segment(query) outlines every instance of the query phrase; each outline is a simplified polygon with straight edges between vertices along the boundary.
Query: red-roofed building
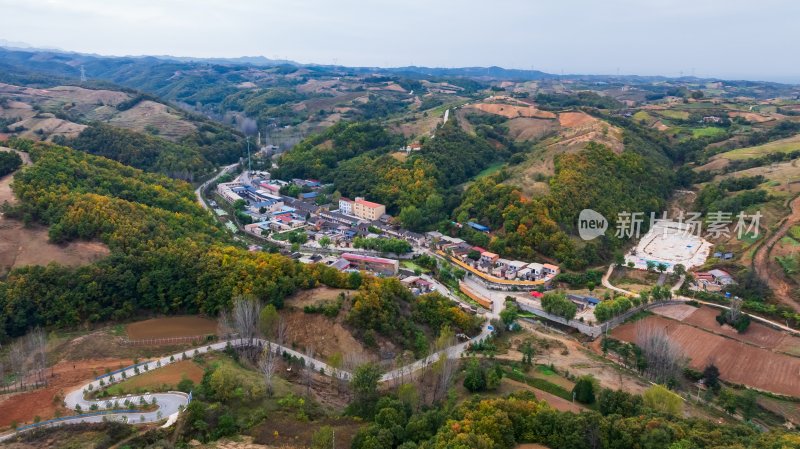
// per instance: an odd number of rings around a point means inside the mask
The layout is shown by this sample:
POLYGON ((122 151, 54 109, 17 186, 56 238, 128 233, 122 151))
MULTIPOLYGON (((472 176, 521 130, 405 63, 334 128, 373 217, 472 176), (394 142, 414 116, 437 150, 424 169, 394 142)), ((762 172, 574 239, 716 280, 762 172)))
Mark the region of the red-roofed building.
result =
POLYGON ((396 275, 399 269, 399 261, 397 260, 362 255, 351 253, 344 253, 341 257, 349 262, 351 266, 359 269, 373 272, 379 274, 390 276, 396 275))
POLYGON ((495 262, 500 258, 497 254, 486 251, 485 251, 481 253, 480 261, 485 264, 490 265, 488 266, 493 267, 495 262))
POLYGON ((377 220, 386 213, 386 209, 384 205, 368 201, 361 197, 357 197, 352 205, 352 214, 356 217, 371 221, 377 220))

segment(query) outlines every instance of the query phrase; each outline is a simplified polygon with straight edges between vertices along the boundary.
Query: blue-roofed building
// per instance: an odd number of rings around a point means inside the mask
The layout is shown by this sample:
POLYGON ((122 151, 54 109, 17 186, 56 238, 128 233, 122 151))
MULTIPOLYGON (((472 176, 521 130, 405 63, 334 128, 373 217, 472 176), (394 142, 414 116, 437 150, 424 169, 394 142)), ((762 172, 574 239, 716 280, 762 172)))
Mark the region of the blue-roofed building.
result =
POLYGON ((471 221, 467 223, 468 225, 469 226, 478 231, 487 233, 490 232, 490 228, 486 226, 471 221))
POLYGON ((306 200, 311 199, 313 199, 317 198, 318 194, 318 192, 306 192, 308 193, 303 193, 301 194, 301 198, 306 200))

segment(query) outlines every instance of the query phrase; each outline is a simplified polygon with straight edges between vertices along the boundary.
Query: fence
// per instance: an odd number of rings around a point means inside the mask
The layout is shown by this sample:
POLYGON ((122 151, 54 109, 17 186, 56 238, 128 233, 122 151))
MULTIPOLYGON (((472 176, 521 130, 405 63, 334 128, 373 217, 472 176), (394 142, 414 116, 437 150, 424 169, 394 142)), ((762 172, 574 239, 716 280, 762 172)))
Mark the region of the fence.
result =
POLYGON ((37 389, 42 387, 47 386, 47 381, 39 382, 41 381, 35 381, 20 385, 17 383, 9 385, 0 385, 0 394, 7 394, 11 393, 28 391, 37 389))
POLYGON ((179 337, 169 337, 145 339, 125 339, 123 343, 131 345, 160 345, 169 344, 192 343, 196 343, 200 344, 214 340, 217 336, 214 334, 207 334, 201 335, 179 337))
POLYGON ((602 323, 599 327, 601 327, 604 333, 621 324, 637 313, 641 312, 641 311, 663 306, 677 304, 685 304, 685 301, 677 300, 666 300, 646 304, 635 307, 618 316, 612 318, 607 321, 602 323))
POLYGON ((96 377, 95 376, 95 380, 99 380, 107 377, 115 375, 119 373, 133 369, 137 367, 149 364, 152 361, 147 361, 125 367, 96 377))
POLYGON ((52 419, 19 427, 16 430, 16 432, 21 432, 66 421, 75 420, 80 420, 86 418, 103 415, 118 414, 125 414, 142 413, 142 411, 133 409, 120 409, 114 410, 100 411, 89 413, 52 419))
POLYGON ((684 301, 676 300, 667 300, 638 306, 627 311, 626 312, 598 325, 591 325, 575 320, 566 320, 565 318, 551 314, 541 309, 534 307, 530 304, 518 302, 520 309, 527 311, 551 321, 571 327, 588 336, 596 338, 629 319, 637 313, 646 310, 657 307, 674 304, 684 304, 684 301))

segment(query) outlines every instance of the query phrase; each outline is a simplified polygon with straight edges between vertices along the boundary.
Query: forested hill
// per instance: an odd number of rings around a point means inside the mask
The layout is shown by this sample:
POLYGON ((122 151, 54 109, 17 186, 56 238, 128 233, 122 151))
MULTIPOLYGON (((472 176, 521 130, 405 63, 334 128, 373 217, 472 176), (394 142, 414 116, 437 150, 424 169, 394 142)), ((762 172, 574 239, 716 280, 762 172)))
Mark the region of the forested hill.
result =
POLYGON ((532 146, 513 142, 503 134, 504 130, 484 124, 476 126, 477 132, 469 133, 454 119, 436 129, 435 137, 424 139, 421 150, 409 153, 397 152, 403 141, 376 123, 338 124, 325 132, 307 139, 282 156, 274 176, 281 179, 314 178, 333 183, 340 194, 346 196, 362 196, 387 205, 388 212, 396 216, 404 227, 419 231, 436 229, 457 235, 500 254, 530 260, 543 256, 552 258, 571 268, 580 268, 607 260, 623 243, 612 238, 602 238, 585 245, 574 240, 578 213, 585 208, 591 208, 614 220, 619 212, 626 210, 649 212, 662 210, 676 183, 669 147, 629 121, 616 121, 622 132, 625 150, 617 151, 595 142, 584 143, 580 149, 557 155, 554 160, 554 175, 548 179, 548 192, 526 198, 505 170, 475 179, 480 172, 491 165, 528 157, 532 146), (473 221, 488 225, 493 231, 491 235, 476 232, 467 227, 454 227, 452 221, 463 223, 473 221))
POLYGON ((232 297, 239 294, 252 295, 280 306, 284 297, 299 288, 313 287, 321 278, 331 285, 344 285, 348 279, 336 271, 319 265, 303 265, 277 254, 255 253, 228 244, 226 234, 218 229, 210 215, 197 205, 190 184, 155 174, 149 174, 104 158, 53 145, 13 139, 7 145, 30 153, 34 164, 15 175, 13 189, 20 202, 5 212, 10 216, 49 225, 51 240, 59 242, 81 239, 98 239, 110 246, 111 255, 94 264, 76 268, 55 265, 26 267, 13 270, 0 285, 0 341, 22 335, 33 326, 67 327, 121 319, 144 313, 202 313, 214 315, 229 305, 232 297))
POLYGON ((374 123, 359 123, 339 124, 316 136, 309 138, 282 156, 274 176, 280 178, 310 177, 333 183, 343 196, 363 196, 387 205, 389 213, 397 215, 404 226, 414 230, 430 229, 449 217, 449 212, 458 204, 461 193, 460 185, 494 162, 502 160, 510 153, 495 148, 484 138, 466 133, 454 120, 437 130, 436 137, 425 140, 420 151, 405 155, 396 153, 405 141, 399 136, 388 133, 384 127, 374 123))

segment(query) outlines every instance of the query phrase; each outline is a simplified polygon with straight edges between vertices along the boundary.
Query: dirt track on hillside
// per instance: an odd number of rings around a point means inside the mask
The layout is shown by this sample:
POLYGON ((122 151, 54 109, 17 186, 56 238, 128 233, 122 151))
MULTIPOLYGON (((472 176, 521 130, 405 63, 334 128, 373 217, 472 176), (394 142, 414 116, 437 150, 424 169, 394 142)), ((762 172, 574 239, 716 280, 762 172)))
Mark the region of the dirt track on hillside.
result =
POLYGON ((784 236, 790 228, 796 224, 800 223, 800 195, 790 203, 791 213, 783 219, 781 226, 759 247, 753 258, 753 265, 759 277, 766 282, 772 290, 775 297, 779 302, 793 308, 796 312, 800 312, 800 305, 793 296, 792 291, 796 288, 786 277, 782 270, 778 267, 771 267, 769 255, 774 244, 784 236))

